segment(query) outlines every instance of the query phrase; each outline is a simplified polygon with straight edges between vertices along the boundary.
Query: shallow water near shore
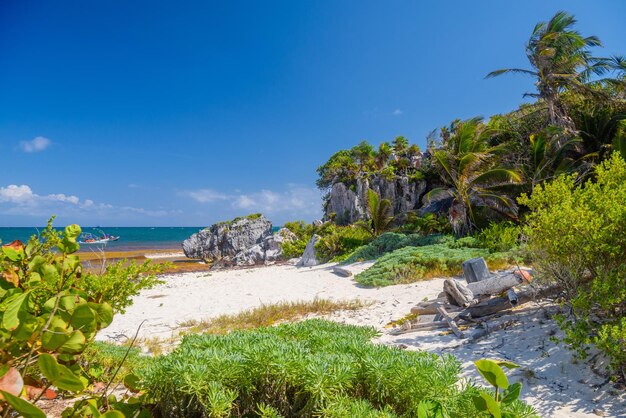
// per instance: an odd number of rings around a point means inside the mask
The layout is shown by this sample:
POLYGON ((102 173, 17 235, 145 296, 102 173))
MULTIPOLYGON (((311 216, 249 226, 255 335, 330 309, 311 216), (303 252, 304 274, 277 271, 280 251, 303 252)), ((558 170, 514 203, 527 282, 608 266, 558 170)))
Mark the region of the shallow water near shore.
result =
MULTIPOLYGON (((100 244, 92 245, 85 244, 81 245, 81 251, 89 251, 102 248, 107 251, 126 251, 180 248, 182 242, 194 233, 198 232, 203 227, 106 227, 102 228, 94 227, 83 227, 84 232, 99 235, 101 230, 111 235, 120 236, 118 241, 109 242, 105 245, 100 244)), ((17 239, 25 243, 33 235, 37 235, 44 227, 4 227, 0 229, 0 239, 3 243, 7 243, 17 239)))
MULTIPOLYGON (((110 235, 116 236, 120 236, 120 240, 108 242, 106 245, 98 244, 83 244, 80 251, 88 251, 104 249, 106 251, 122 251, 145 250, 174 249, 180 249, 183 241, 193 234, 203 229, 205 227, 83 227, 83 232, 97 235, 101 234, 101 230, 110 235)), ((0 239, 2 243, 8 243, 14 240, 19 240, 26 243, 32 235, 36 235, 45 228, 43 227, 0 227, 0 239)), ((274 227, 272 232, 276 232, 280 228, 274 227)), ((64 230, 61 228, 54 228, 60 231, 64 230)))

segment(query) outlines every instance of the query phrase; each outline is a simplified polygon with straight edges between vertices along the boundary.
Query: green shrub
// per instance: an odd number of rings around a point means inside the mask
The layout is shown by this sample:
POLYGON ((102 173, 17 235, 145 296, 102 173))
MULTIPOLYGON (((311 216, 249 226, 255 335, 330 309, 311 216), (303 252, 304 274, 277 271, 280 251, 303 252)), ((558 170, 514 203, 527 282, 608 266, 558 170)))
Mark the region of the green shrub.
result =
POLYGON ((505 222, 501 223, 491 223, 488 228, 483 229, 478 236, 481 246, 488 249, 492 252, 497 252, 510 251, 518 246, 521 229, 520 227, 510 222, 505 222))
POLYGON ((85 375, 95 381, 106 382, 110 381, 119 366, 120 368, 114 381, 119 382, 123 381, 126 376, 135 370, 147 364, 152 358, 142 354, 138 348, 131 348, 124 346, 102 342, 93 342, 87 346, 81 357, 80 363, 85 375))
POLYGON ((596 179, 576 187, 574 175, 561 177, 551 183, 536 187, 530 197, 522 196, 518 201, 532 209, 522 233, 526 236, 529 255, 537 272, 543 280, 560 285, 566 292, 573 315, 561 318, 560 322, 566 334, 566 342, 585 356, 589 344, 593 344, 610 358, 614 369, 623 371, 626 364, 626 258, 626 161, 616 153, 611 158, 595 168, 596 179))
MULTIPOLYGON (((298 323, 247 331, 238 331, 222 336, 199 335, 186 337, 178 348, 168 355, 159 357, 138 371, 144 390, 152 396, 157 411, 161 416, 176 417, 276 416, 295 417, 328 416, 333 417, 416 417, 418 406, 423 399, 439 403, 454 417, 476 417, 478 413, 471 400, 479 391, 471 384, 460 380, 460 363, 452 357, 398 349, 369 342, 378 333, 372 328, 343 325, 321 320, 310 320, 298 323)), ((531 411, 521 417, 535 416, 531 411)))
POLYGON ((356 276, 356 281, 366 286, 385 286, 403 283, 408 283, 438 276, 448 276, 462 273, 462 262, 475 257, 484 257, 491 269, 498 269, 510 265, 513 260, 511 255, 506 253, 498 253, 490 254, 487 249, 462 247, 453 249, 449 244, 435 244, 418 247, 407 246, 381 256, 374 265, 356 276))
POLYGON ((338 226, 329 222, 319 230, 320 239, 316 244, 316 254, 322 261, 341 261, 356 249, 371 241, 373 236, 366 229, 359 225, 338 226))
POLYGON ((385 254, 404 247, 411 246, 420 246, 451 242, 455 240, 452 236, 434 235, 423 236, 419 234, 414 234, 406 235, 398 233, 388 232, 377 237, 370 243, 364 246, 359 247, 348 256, 343 262, 350 263, 367 260, 373 260, 378 258, 385 254))
POLYGON ((137 268, 134 264, 125 267, 118 265, 98 276, 100 283, 96 284, 93 275, 83 273, 81 261, 75 253, 80 248, 76 240, 82 231, 78 225, 68 225, 62 233, 52 228, 52 218, 40 236, 33 236, 26 245, 18 241, 2 246, 0 253, 0 371, 0 378, 10 373, 17 384, 8 387, 0 384, 0 389, 3 399, 0 403, 4 416, 12 416, 12 410, 17 414, 29 417, 39 417, 46 416, 36 406, 18 397, 23 391, 23 376, 45 387, 53 385, 59 390, 80 394, 86 387, 87 379, 82 375, 80 365, 81 355, 100 329, 107 327, 113 319, 114 313, 123 309, 131 302, 129 297, 138 292, 137 287, 147 287, 154 283, 153 279, 143 278, 143 274, 151 270, 147 264, 137 268), (119 283, 131 275, 133 279, 126 284, 119 294, 112 293, 109 285, 119 283))

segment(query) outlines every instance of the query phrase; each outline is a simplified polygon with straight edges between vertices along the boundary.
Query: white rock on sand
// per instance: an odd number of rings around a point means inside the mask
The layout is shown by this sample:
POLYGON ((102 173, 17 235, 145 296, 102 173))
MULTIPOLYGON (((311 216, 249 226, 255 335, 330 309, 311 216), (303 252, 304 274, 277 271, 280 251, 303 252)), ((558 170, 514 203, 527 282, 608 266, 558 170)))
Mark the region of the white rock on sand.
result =
MULTIPOLYGON (((584 363, 574 364, 569 350, 550 341, 550 335, 558 331, 554 322, 538 314, 509 329, 497 331, 476 343, 463 345, 454 335, 442 335, 440 330, 393 336, 385 334, 384 325, 407 315, 414 304, 426 298, 434 298, 441 292, 444 278, 404 285, 399 285, 376 289, 360 287, 352 277, 346 278, 332 273, 333 263, 308 268, 301 268, 285 265, 211 272, 189 273, 163 276, 164 284, 141 293, 124 315, 117 315, 112 324, 98 335, 99 340, 116 340, 133 336, 141 322, 145 320, 139 335, 144 338, 177 336, 178 323, 192 319, 201 320, 224 314, 232 314, 262 305, 286 301, 308 301, 317 298, 335 300, 361 300, 372 304, 358 311, 340 312, 327 317, 340 322, 378 327, 383 333, 376 341, 385 344, 404 344, 410 349, 418 349, 443 354, 454 354, 463 364, 463 375, 480 381, 471 361, 481 358, 506 358, 518 363, 523 367, 511 374, 512 381, 522 380, 524 384, 523 399, 531 404, 545 417, 597 417, 600 411, 607 417, 626 417, 625 394, 609 394, 612 390, 611 384, 596 375, 584 363)), ((349 267, 355 274, 369 267, 372 263, 358 263, 349 267)))

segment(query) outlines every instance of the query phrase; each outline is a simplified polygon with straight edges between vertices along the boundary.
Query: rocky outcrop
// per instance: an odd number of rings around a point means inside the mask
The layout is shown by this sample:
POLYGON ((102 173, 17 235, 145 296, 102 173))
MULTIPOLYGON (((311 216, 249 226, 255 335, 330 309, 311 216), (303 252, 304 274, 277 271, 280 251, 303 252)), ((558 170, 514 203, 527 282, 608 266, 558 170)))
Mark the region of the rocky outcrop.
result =
POLYGON ((340 225, 347 225, 359 220, 365 220, 369 218, 368 201, 368 189, 372 189, 385 199, 389 199, 392 203, 392 216, 398 216, 419 208, 421 204, 421 199, 427 188, 426 180, 412 180, 405 176, 397 177, 391 180, 385 178, 381 176, 374 176, 369 179, 358 179, 353 187, 349 187, 340 182, 333 184, 325 204, 325 218, 329 219, 334 216, 335 222, 340 225))
POLYGON ((295 235, 285 228, 279 230, 276 234, 272 234, 272 223, 262 215, 252 215, 244 218, 237 218, 232 221, 218 223, 195 234, 183 242, 182 246, 185 254, 188 258, 205 260, 212 263, 214 267, 241 266, 248 266, 273 262, 281 258, 282 254, 282 242, 295 239, 295 235))
POLYGON ((309 241, 306 246, 304 252, 302 256, 296 265, 298 267, 310 267, 318 265, 320 263, 316 256, 315 245, 319 240, 320 238, 318 235, 314 234, 309 241))

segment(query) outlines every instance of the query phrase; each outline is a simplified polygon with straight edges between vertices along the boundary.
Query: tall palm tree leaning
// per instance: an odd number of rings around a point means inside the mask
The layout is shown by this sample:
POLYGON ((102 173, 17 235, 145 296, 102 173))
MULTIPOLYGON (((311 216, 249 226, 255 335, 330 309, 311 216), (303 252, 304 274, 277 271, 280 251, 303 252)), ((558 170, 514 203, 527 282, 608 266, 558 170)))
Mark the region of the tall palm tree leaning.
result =
POLYGON ((433 163, 438 170, 444 186, 430 191, 426 196, 428 200, 436 198, 451 197, 452 203, 448 215, 450 223, 458 237, 472 232, 475 228, 475 207, 486 207, 509 217, 517 217, 517 207, 514 200, 499 190, 504 186, 521 182, 521 175, 516 171, 498 165, 497 155, 505 149, 489 146, 488 141, 491 131, 482 123, 482 119, 478 117, 453 124, 441 147, 433 152, 433 163))
POLYGON ((560 93, 567 89, 588 93, 594 92, 588 85, 593 75, 600 75, 614 68, 606 59, 594 58, 590 53, 589 48, 603 45, 596 36, 584 37, 574 28, 576 21, 574 17, 563 11, 559 11, 547 22, 541 22, 536 25, 526 46, 526 54, 532 69, 509 68, 497 70, 490 73, 485 77, 489 78, 508 73, 517 73, 529 75, 535 78, 537 93, 528 93, 524 95, 543 100, 547 106, 550 124, 561 127, 571 132, 576 131, 573 123, 567 114, 559 99, 560 93))

